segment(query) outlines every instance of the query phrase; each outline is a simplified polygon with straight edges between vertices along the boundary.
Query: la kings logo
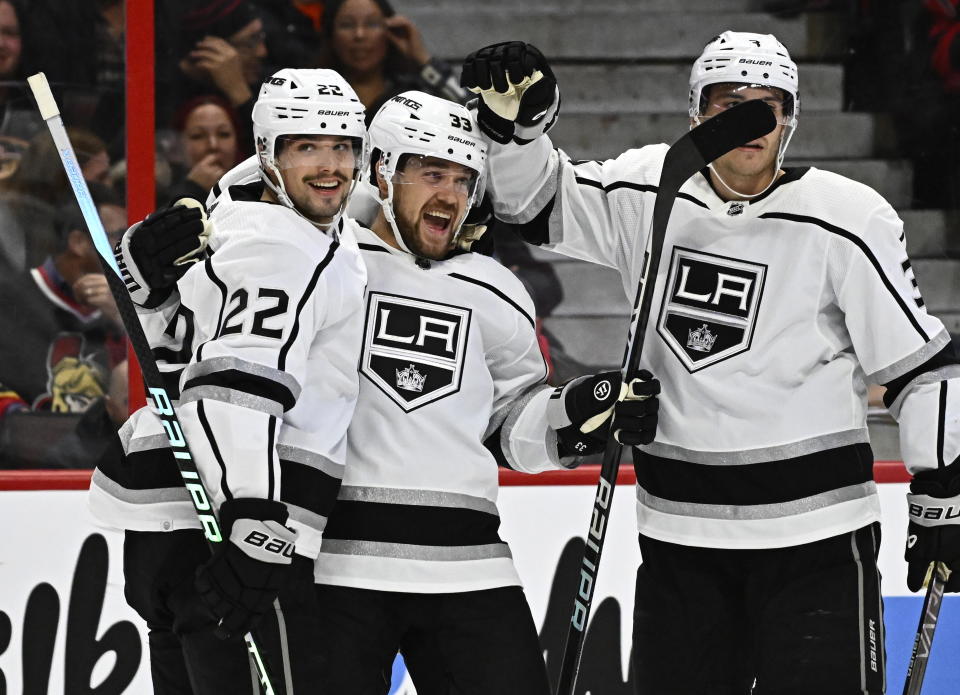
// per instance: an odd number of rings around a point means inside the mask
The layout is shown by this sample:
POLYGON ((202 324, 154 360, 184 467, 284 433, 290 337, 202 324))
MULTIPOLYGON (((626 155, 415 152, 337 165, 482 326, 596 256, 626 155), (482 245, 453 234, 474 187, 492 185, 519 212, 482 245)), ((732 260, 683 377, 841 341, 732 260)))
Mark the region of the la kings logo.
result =
POLYGON ((464 357, 471 315, 470 309, 379 292, 369 292, 360 371, 407 413, 456 392, 460 389, 464 357))
POLYGON ((658 328, 658 332, 673 352, 690 372, 695 372, 748 350, 752 339, 768 266, 674 246, 658 328))

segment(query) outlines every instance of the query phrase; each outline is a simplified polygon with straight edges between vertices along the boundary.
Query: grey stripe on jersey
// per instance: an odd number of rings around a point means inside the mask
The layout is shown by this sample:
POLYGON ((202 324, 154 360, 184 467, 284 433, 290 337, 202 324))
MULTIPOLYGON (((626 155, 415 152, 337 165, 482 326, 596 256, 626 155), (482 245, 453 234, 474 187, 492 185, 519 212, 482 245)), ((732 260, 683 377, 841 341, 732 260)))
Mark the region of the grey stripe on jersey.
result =
POLYGON ((960 379, 960 364, 954 364, 920 374, 905 386, 888 409, 891 414, 894 418, 899 419, 903 402, 907 395, 916 387, 953 379, 960 379))
POLYGON ((657 442, 644 446, 643 451, 651 455, 705 465, 747 465, 797 457, 854 444, 869 443, 868 431, 864 429, 851 429, 777 446, 739 451, 724 451, 716 452, 692 450, 677 446, 657 442))
POLYGON ((246 392, 219 386, 201 385, 186 389, 182 394, 179 402, 183 405, 203 399, 213 400, 240 406, 252 410, 262 412, 277 418, 282 418, 284 413, 283 405, 272 399, 253 395, 246 392))
POLYGON ((349 486, 345 485, 340 488, 338 500, 392 504, 469 509, 500 517, 495 503, 484 498, 458 493, 430 490, 377 487, 349 486))
POLYGON ((944 329, 931 339, 928 343, 912 354, 873 374, 869 375, 867 380, 871 383, 885 384, 909 372, 927 361, 943 349, 951 340, 949 333, 944 329))
MULTIPOLYGON (((497 218, 505 222, 513 224, 525 224, 531 221, 540 213, 550 200, 559 195, 559 185, 562 163, 557 166, 553 176, 548 177, 541 188, 533 197, 529 205, 523 210, 513 214, 497 212, 497 218)), ((554 210, 558 210, 560 206, 555 203, 554 210)))
POLYGON ((143 435, 134 438, 135 426, 135 422, 139 422, 139 417, 129 419, 122 425, 117 434, 125 455, 136 452, 144 451, 163 448, 169 446, 169 439, 165 433, 161 432, 155 434, 143 435))
MULTIPOLYGON (((137 489, 126 488, 112 480, 96 468, 91 480, 91 484, 95 484, 116 499, 131 504, 148 504, 168 502, 190 502, 190 494, 185 487, 137 489)), ((197 516, 194 510, 193 515, 197 516)))
POLYGON ((322 533, 327 523, 327 517, 310 511, 304 508, 289 502, 286 502, 289 518, 303 524, 303 525, 322 533))
POLYGON ((636 495, 638 503, 650 509, 664 513, 688 517, 723 520, 760 520, 790 517, 849 501, 866 498, 877 494, 876 482, 870 481, 782 503, 751 505, 721 505, 681 502, 666 499, 652 495, 638 485, 636 495))
POLYGON ((294 400, 298 400, 301 392, 301 386, 292 375, 281 370, 245 360, 232 356, 222 356, 204 360, 190 365, 185 369, 182 379, 182 383, 186 384, 194 379, 218 372, 233 370, 244 372, 276 382, 285 387, 293 396, 294 400))
POLYGON ((278 444, 277 449, 278 459, 298 463, 320 471, 336 479, 343 479, 344 465, 335 463, 317 452, 287 444, 278 444))
MULTIPOLYGON (((558 390, 551 386, 539 385, 530 389, 518 399, 511 404, 511 408, 502 424, 499 446, 506 462, 512 470, 523 471, 524 469, 514 458, 510 449, 510 440, 514 427, 529 402, 538 394, 545 390, 558 390)), ((545 445, 548 452, 557 452, 557 437, 556 430, 549 426, 544 433, 545 445)))
POLYGON ((505 543, 470 546, 429 546, 400 543, 392 543, 335 539, 324 538, 320 552, 330 554, 371 556, 424 561, 465 561, 498 558, 513 558, 509 548, 505 543))

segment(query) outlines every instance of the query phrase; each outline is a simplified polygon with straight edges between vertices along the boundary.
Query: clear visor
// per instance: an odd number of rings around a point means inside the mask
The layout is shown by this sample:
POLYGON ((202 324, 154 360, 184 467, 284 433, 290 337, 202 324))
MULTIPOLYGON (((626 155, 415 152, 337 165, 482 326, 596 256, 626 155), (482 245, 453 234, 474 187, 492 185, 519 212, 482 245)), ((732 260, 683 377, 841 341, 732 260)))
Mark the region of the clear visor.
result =
POLYGON ((706 119, 746 101, 755 100, 761 100, 769 106, 773 111, 779 125, 792 125, 794 116, 794 101, 791 95, 784 90, 779 88, 761 84, 729 83, 719 83, 703 87, 700 99, 698 117, 702 119, 706 119))
POLYGON ((452 194, 467 201, 472 200, 477 190, 479 175, 477 171, 458 163, 437 156, 412 154, 402 156, 392 181, 394 185, 419 185, 432 189, 452 194))
POLYGON ((277 168, 281 170, 289 169, 324 170, 340 173, 348 179, 352 179, 361 160, 363 144, 361 138, 342 136, 299 134, 280 135, 276 141, 274 159, 277 168))

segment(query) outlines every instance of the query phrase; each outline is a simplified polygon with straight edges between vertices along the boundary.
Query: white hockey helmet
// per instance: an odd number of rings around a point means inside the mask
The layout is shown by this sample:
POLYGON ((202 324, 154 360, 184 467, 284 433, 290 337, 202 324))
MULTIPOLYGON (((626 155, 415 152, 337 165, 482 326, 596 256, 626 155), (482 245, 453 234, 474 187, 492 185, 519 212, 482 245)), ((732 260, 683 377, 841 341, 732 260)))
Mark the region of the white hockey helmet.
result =
POLYGON ((780 168, 788 145, 797 126, 800 107, 798 75, 797 67, 782 43, 774 35, 729 31, 712 38, 692 66, 689 83, 689 116, 697 124, 705 114, 709 86, 721 83, 737 83, 749 86, 773 87, 782 90, 785 98, 780 123, 784 126, 779 145, 776 166, 780 168))
POLYGON ((408 155, 431 157, 454 162, 474 171, 476 175, 470 187, 463 217, 452 226, 455 243, 466 215, 473 206, 481 200, 485 189, 487 149, 486 143, 480 136, 475 118, 467 108, 460 104, 419 91, 408 91, 392 98, 383 105, 370 124, 371 146, 380 151, 377 170, 387 183, 387 197, 379 201, 399 247, 409 253, 413 253, 404 242, 397 227, 393 206, 395 176, 402 157, 408 155))
POLYGON ((331 229, 342 214, 349 196, 367 165, 369 154, 369 139, 366 131, 363 105, 352 88, 339 73, 326 69, 298 69, 284 68, 265 80, 253 109, 253 132, 263 180, 281 203, 299 213, 286 191, 277 163, 277 143, 281 137, 291 135, 324 135, 349 137, 354 143, 355 162, 353 181, 341 207, 330 225, 331 229), (271 180, 266 172, 273 172, 277 183, 271 180))

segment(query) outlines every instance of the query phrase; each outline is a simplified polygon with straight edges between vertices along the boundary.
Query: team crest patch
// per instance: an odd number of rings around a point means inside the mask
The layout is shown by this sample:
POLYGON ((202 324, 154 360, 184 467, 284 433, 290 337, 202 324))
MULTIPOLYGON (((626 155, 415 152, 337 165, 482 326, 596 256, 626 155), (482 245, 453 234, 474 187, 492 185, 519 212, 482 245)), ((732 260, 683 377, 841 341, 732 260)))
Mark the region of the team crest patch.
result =
POLYGON ((674 246, 672 255, 663 304, 658 322, 658 332, 670 348, 690 372, 695 372, 750 349, 767 271, 765 265, 674 246))
POLYGON ((413 410, 459 391, 471 314, 471 309, 378 292, 369 292, 360 371, 407 413, 413 410))

